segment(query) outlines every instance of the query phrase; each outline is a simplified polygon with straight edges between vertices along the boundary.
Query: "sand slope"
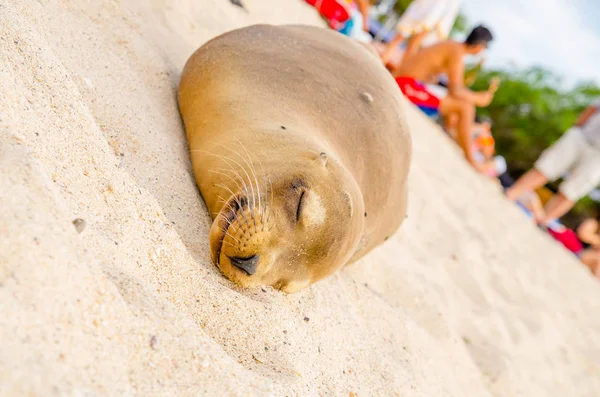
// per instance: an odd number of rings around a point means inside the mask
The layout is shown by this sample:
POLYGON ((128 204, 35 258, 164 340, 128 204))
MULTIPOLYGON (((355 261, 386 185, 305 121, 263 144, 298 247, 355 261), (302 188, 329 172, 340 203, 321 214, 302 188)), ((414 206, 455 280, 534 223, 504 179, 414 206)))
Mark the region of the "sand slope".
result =
POLYGON ((210 263, 207 237, 210 219, 194 184, 175 98, 177 79, 187 57, 208 38, 232 28, 258 22, 320 24, 313 10, 298 0, 247 0, 248 13, 223 0, 8 1, 0 3, 0 315, 0 396, 256 395, 417 396, 598 396, 600 392, 600 287, 569 253, 527 223, 518 211, 503 200, 494 186, 473 173, 441 132, 412 108, 407 108, 414 141, 410 217, 401 231, 364 260, 301 293, 289 296, 270 289, 246 291, 233 287, 210 263), (79 233, 72 222, 83 218, 84 229, 79 233))

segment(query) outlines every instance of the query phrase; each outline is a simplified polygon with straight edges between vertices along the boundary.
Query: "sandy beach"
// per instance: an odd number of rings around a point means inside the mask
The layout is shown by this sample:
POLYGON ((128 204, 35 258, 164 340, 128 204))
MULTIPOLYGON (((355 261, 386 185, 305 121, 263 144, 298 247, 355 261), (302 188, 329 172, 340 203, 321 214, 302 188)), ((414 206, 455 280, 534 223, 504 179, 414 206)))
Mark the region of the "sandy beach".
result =
POLYGON ((269 288, 241 290, 223 277, 211 262, 207 240, 211 220, 194 182, 176 96, 177 83, 186 58, 207 40, 230 29, 256 23, 324 25, 312 8, 299 0, 245 0, 247 12, 225 0, 136 1, 10 0, 0 3, 0 338, 0 396, 453 396, 570 396, 595 397, 600 395, 600 285, 570 252, 532 225, 515 206, 504 199, 496 185, 476 174, 441 130, 409 104, 405 105, 415 149, 411 171, 409 217, 399 232, 362 260, 297 294, 287 295, 269 288))

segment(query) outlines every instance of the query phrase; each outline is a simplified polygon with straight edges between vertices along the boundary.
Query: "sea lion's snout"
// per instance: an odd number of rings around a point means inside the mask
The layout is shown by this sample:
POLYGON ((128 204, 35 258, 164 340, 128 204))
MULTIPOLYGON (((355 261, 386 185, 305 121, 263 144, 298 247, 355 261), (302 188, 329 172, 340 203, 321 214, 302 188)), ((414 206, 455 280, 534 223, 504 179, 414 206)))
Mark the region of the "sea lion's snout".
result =
POLYGON ((249 257, 244 258, 240 257, 228 257, 232 265, 245 272, 249 275, 253 275, 256 271, 259 262, 260 256, 258 255, 254 255, 249 257))
POLYGON ((210 233, 211 253, 212 260, 228 279, 242 286, 249 287, 265 284, 264 278, 275 258, 274 250, 269 249, 273 236, 274 218, 265 188, 255 186, 255 194, 252 194, 252 188, 242 188, 242 192, 232 194, 228 201, 223 201, 223 205, 213 222, 210 233), (250 190, 249 196, 245 190, 250 190), (263 191, 259 196, 258 191, 263 191))

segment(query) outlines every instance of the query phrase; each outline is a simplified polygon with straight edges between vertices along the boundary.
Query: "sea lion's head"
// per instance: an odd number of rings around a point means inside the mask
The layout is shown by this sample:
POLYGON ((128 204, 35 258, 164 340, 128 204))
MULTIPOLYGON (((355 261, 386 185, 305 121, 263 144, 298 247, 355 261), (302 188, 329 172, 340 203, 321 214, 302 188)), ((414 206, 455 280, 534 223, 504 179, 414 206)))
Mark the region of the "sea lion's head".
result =
POLYGON ((258 169, 254 168, 235 171, 237 178, 225 178, 221 196, 228 197, 215 218, 210 231, 210 243, 212 260, 230 280, 244 287, 269 285, 287 292, 295 292, 334 272, 349 260, 356 249, 362 234, 364 222, 364 206, 362 194, 355 180, 346 168, 338 161, 324 152, 317 151, 295 155, 258 169))

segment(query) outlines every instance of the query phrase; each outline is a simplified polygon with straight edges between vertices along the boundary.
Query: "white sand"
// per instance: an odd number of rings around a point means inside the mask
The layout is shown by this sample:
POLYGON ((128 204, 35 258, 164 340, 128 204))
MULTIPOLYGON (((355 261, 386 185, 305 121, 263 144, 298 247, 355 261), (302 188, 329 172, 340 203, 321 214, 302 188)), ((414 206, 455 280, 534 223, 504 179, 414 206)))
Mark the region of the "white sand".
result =
POLYGON ((401 231, 364 260, 299 294, 287 296, 271 289, 246 291, 233 287, 210 262, 207 237, 210 220, 193 180, 175 94, 179 74, 190 53, 211 37, 232 28, 258 22, 320 24, 314 12, 300 0, 246 0, 249 14, 223 0, 182 0, 42 1, 8 0, 0 2, 0 396, 258 395, 337 396, 599 396, 600 388, 600 286, 568 252, 526 222, 518 210, 504 200, 493 185, 473 173, 441 132, 412 108, 408 109, 414 140, 410 217, 401 231), (71 221, 83 218, 86 227, 79 234, 71 221))

